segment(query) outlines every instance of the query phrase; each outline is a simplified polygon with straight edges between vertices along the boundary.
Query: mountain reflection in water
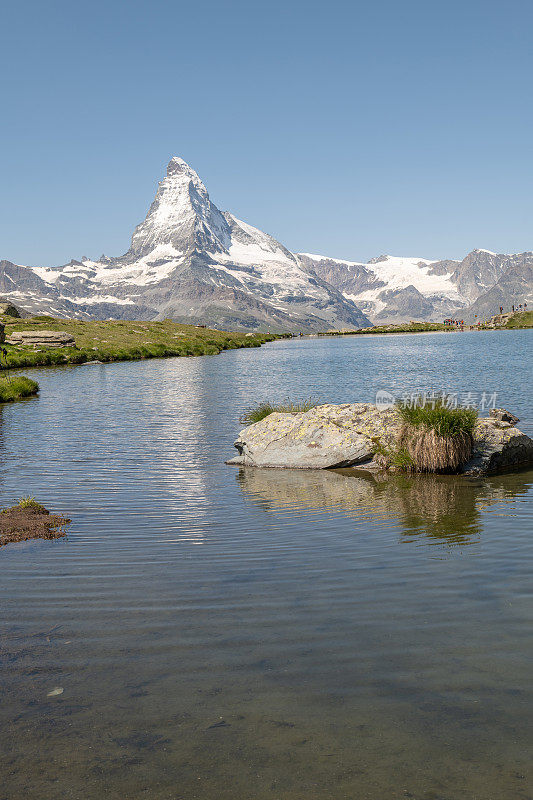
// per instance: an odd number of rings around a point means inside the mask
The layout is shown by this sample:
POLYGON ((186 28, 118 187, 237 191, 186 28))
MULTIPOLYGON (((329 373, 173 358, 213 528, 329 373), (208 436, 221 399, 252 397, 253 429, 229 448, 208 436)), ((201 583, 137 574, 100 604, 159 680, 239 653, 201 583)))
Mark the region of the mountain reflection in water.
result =
POLYGON ((245 496, 266 512, 288 509, 307 515, 316 512, 337 513, 363 520, 369 518, 397 522, 401 529, 400 541, 409 542, 418 534, 454 545, 467 545, 476 541, 482 531, 482 514, 494 505, 527 493, 529 484, 516 475, 475 478, 429 475, 405 476, 398 475, 376 476, 353 469, 331 470, 293 470, 250 468, 239 468, 237 479, 245 496))

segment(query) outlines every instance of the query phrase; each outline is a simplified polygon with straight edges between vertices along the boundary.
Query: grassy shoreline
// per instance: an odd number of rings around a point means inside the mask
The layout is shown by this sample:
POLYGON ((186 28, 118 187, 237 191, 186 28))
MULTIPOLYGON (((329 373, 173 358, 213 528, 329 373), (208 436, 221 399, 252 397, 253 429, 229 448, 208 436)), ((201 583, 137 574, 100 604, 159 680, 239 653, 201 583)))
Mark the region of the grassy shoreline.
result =
POLYGON ((339 336, 358 335, 381 334, 408 333, 435 332, 445 331, 450 332, 455 329, 445 326, 444 324, 438 323, 412 322, 414 323, 406 323, 395 325, 386 325, 350 330, 319 332, 317 336, 339 336))
MULTIPOLYGON (((460 329, 453 326, 446 326, 441 323, 412 322, 395 325, 389 325, 375 326, 367 328, 351 330, 321 332, 315 335, 322 336, 341 336, 408 333, 437 332, 456 332, 460 329)), ((479 327, 468 324, 463 325, 465 330, 496 330, 525 329, 533 327, 533 312, 526 312, 516 312, 503 324, 498 325, 490 324, 480 324, 479 327)))
POLYGON ((509 319, 504 327, 508 329, 514 329, 533 328, 533 311, 527 311, 525 312, 517 312, 509 319))
POLYGON ((38 383, 24 376, 11 376, 0 375, 0 403, 14 402, 23 399, 37 395, 39 391, 39 387, 38 383))
POLYGON ((2 316, 0 320, 5 326, 5 333, 8 338, 14 331, 49 330, 66 332, 74 336, 76 347, 49 348, 44 346, 35 348, 26 346, 4 344, 7 354, 2 360, 4 367, 17 369, 22 368, 86 363, 92 361, 108 362, 184 356, 215 355, 225 350, 260 346, 283 336, 278 334, 254 333, 250 334, 220 331, 175 323, 169 320, 159 322, 137 321, 89 321, 67 320, 44 316, 39 316, 27 319, 18 319, 2 316))
MULTIPOLYGON (((158 322, 140 321, 84 321, 40 316, 24 319, 0 316, 7 337, 17 331, 53 330, 71 334, 75 339, 76 347, 51 348, 44 345, 34 348, 29 346, 4 344, 8 356, 2 358, 2 367, 12 369, 48 366, 74 365, 95 361, 104 362, 125 361, 158 358, 209 355, 215 355, 225 350, 260 346, 264 343, 284 338, 292 338, 291 334, 228 332, 177 323, 167 320, 158 322)), ((439 323, 414 322, 407 324, 377 326, 363 329, 317 332, 314 336, 343 336, 406 333, 446 332, 454 330, 439 323)), ((528 312, 499 329, 532 326, 533 312, 528 312)))

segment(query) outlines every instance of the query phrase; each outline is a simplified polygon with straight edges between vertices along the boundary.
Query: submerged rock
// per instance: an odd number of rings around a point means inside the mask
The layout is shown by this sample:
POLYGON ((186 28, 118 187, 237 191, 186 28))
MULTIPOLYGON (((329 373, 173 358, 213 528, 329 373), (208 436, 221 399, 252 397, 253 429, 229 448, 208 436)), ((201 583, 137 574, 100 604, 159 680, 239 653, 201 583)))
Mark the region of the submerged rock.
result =
MULTIPOLYGON (((274 413, 242 430, 234 444, 240 454, 226 463, 247 466, 301 469, 322 469, 355 466, 372 471, 379 469, 373 458, 379 444, 389 447, 397 441, 402 421, 395 409, 380 410, 370 403, 318 406, 306 412, 292 413, 274 413)), ((464 466, 462 472, 469 475, 480 475, 533 464, 533 440, 501 418, 479 418, 474 432, 473 455, 464 466)))

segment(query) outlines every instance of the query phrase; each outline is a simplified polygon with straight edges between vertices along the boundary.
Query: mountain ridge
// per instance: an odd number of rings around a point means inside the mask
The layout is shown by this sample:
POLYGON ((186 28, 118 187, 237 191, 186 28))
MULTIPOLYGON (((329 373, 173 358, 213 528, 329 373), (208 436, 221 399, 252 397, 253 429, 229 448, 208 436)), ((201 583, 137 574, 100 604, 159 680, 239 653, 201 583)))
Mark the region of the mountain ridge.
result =
POLYGON ((510 309, 513 304, 533 301, 533 282, 531 276, 533 253, 498 254, 477 247, 461 260, 434 260, 383 255, 371 259, 366 263, 354 262, 306 253, 299 254, 309 270, 328 281, 354 302, 376 323, 392 323, 418 319, 426 321, 441 321, 446 317, 459 317, 471 322, 480 317, 499 312, 500 305, 510 309), (496 285, 500 291, 492 291, 496 285))
POLYGON ((480 249, 472 251, 462 261, 413 258, 385 255, 377 256, 364 263, 305 253, 294 253, 271 236, 219 208, 211 201, 208 191, 195 170, 179 157, 171 158, 144 220, 134 228, 129 249, 122 256, 74 259, 59 267, 30 267, 0 260, 0 293, 32 312, 91 319, 174 319, 178 321, 217 327, 311 332, 339 328, 369 327, 372 323, 399 322, 415 318, 435 321, 458 315, 466 319, 470 313, 496 312, 492 304, 507 305, 510 298, 530 301, 533 253, 503 255, 480 249))
POLYGON ((162 319, 171 318, 177 321, 218 327, 299 331, 327 330, 338 326, 365 327, 372 324, 355 304, 317 276, 311 275, 304 269, 298 257, 272 237, 238 219, 228 212, 221 212, 210 199, 206 188, 195 171, 182 158, 174 157, 170 161, 145 218, 134 230, 128 251, 117 258, 71 260, 68 264, 50 268, 26 267, 5 261, 0 262, 0 291, 31 311, 84 318, 162 319))

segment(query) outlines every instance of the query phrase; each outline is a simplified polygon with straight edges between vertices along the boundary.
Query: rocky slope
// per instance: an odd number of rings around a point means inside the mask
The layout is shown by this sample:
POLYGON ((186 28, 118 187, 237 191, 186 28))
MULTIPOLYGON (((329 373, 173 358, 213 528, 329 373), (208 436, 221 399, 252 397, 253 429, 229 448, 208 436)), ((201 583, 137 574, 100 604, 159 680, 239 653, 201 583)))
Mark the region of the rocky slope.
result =
POLYGON ((307 254, 300 254, 301 261, 311 273, 329 282, 355 303, 376 323, 392 323, 412 320, 442 321, 446 317, 460 317, 468 321, 498 312, 500 305, 506 309, 523 302, 530 302, 533 291, 533 253, 529 252, 515 255, 496 254, 480 249, 471 252, 461 261, 446 260, 432 261, 426 259, 383 256, 372 259, 367 264, 337 260, 322 256, 307 254))
POLYGON ((299 258, 270 236, 218 209, 211 201, 204 185, 194 170, 180 158, 172 158, 145 220, 134 231, 129 250, 122 257, 74 260, 63 266, 51 268, 24 267, 6 261, 0 262, 0 293, 31 311, 78 318, 165 319, 229 329, 269 329, 277 331, 326 330, 335 327, 365 327, 371 323, 351 300, 317 276, 310 274, 302 265, 299 258))
POLYGON ((505 257, 505 268, 496 281, 487 291, 477 297, 469 309, 470 315, 476 314, 478 318, 484 318, 498 312, 501 305, 505 311, 510 311, 513 304, 517 309, 520 304, 527 303, 529 308, 533 308, 533 253, 529 252, 505 257))

